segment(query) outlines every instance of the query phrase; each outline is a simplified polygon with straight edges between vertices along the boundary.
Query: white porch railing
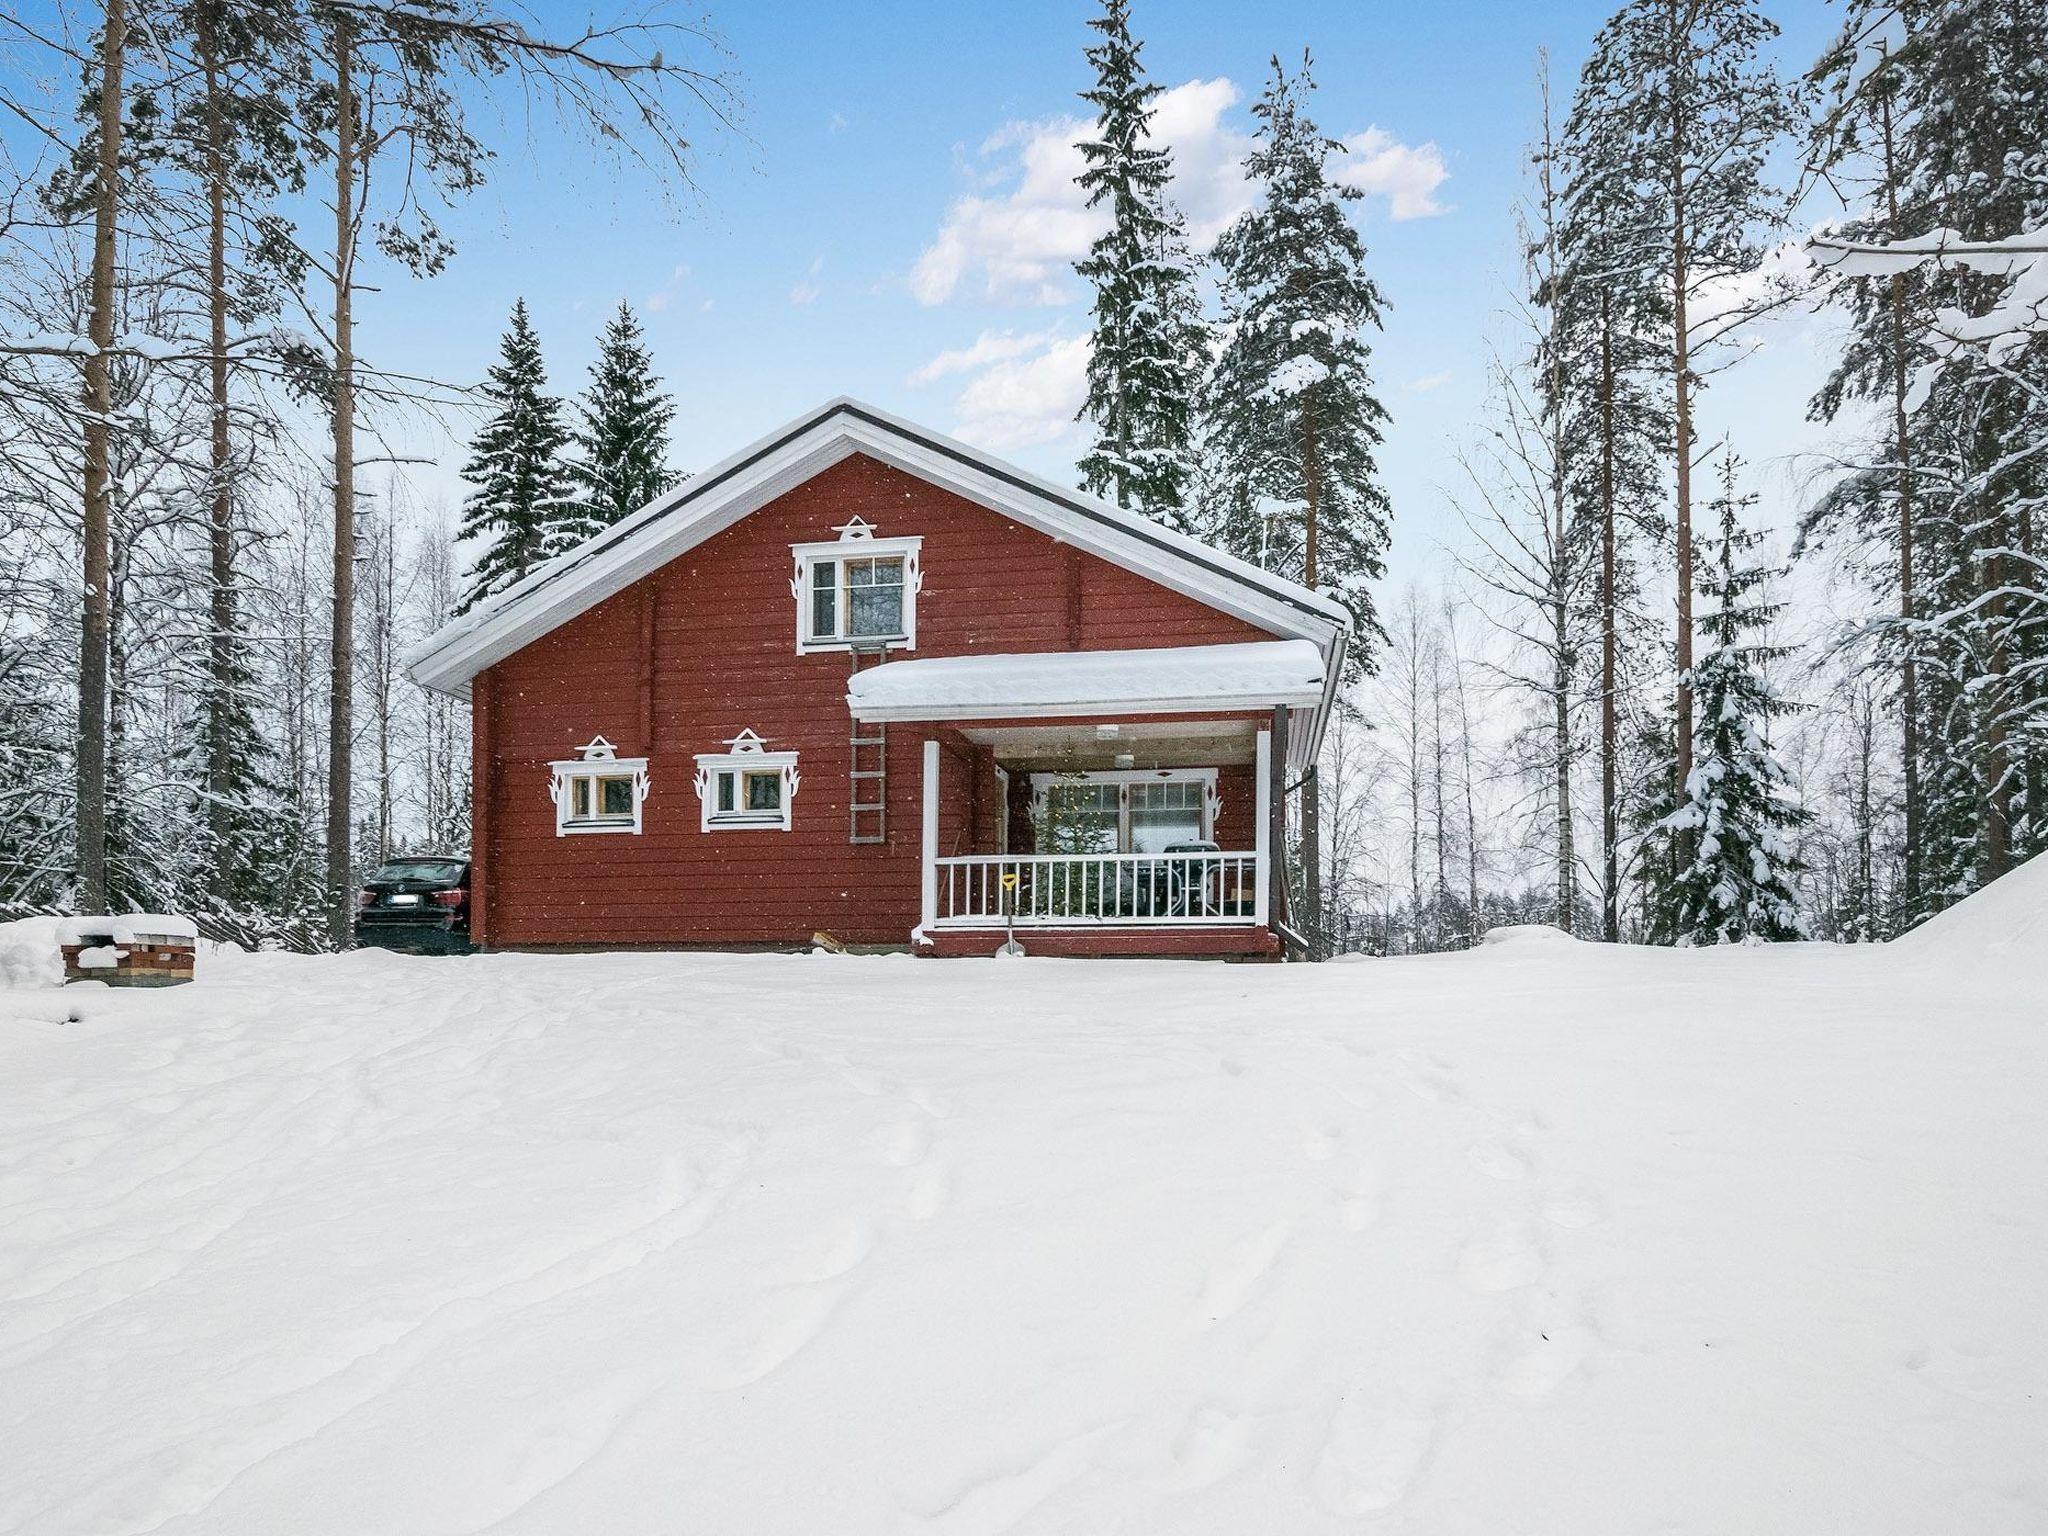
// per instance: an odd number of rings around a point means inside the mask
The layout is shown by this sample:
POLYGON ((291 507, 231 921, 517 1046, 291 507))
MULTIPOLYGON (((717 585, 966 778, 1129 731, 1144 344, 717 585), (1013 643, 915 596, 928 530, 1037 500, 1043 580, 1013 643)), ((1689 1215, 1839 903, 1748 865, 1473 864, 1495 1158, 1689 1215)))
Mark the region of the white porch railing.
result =
POLYGON ((1100 925, 1184 927, 1243 925, 1259 921, 1259 896, 1264 880, 1263 857, 1259 852, 1204 851, 1183 853, 966 855, 937 859, 936 925, 955 928, 1000 928, 1013 920, 1017 927, 1100 925))
POLYGON ((936 929, 995 929, 1013 921, 1020 929, 1099 924, 1132 927, 1266 926, 1269 920, 1269 861, 1274 853, 1271 831, 1275 792, 1270 733, 1262 729, 1255 734, 1255 849, 1251 852, 1214 851, 1166 854, 984 854, 940 857, 940 742, 929 737, 923 742, 920 921, 913 937, 925 943, 936 929), (1016 877, 1006 891, 1003 876, 1016 877))

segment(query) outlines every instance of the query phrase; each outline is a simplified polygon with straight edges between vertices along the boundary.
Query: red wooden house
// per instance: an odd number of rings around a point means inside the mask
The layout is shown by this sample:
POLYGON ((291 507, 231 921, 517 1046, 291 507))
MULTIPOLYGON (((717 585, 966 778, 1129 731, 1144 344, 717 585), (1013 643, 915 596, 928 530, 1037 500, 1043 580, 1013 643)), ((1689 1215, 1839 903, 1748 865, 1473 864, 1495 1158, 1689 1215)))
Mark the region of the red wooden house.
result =
POLYGON ((1350 630, 1341 605, 1158 526, 852 400, 836 400, 745 449, 438 632, 409 658, 419 682, 472 700, 474 748, 472 937, 488 947, 798 944, 825 930, 853 944, 909 945, 923 953, 991 953, 1010 926, 1030 952, 1272 955, 1280 950, 1282 793, 1313 760, 1350 630))

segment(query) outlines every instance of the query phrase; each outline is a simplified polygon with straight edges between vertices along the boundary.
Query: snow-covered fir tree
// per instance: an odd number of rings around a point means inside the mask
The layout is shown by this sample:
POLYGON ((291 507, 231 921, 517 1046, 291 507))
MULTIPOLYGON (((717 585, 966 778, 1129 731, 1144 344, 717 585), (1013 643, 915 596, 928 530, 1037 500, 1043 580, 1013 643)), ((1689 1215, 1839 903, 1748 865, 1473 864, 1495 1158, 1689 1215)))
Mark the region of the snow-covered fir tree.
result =
POLYGON ((499 360, 490 370, 482 392, 493 412, 476 438, 463 475, 475 488, 466 500, 457 538, 480 544, 458 614, 522 579, 533 567, 572 544, 579 520, 565 456, 571 437, 562 420, 562 401, 546 393, 546 374, 539 344, 522 299, 515 303, 499 360))
MULTIPOLYGON (((1940 261, 1850 269, 1830 291, 1849 319, 1838 364, 1813 403, 1814 415, 1831 421, 1879 408, 1868 449, 1823 493, 1802 530, 1809 546, 1829 547, 1867 578, 1874 600, 1864 625, 1873 666, 1896 682, 1906 800, 1907 922, 1940 909, 2048 846, 2048 577, 2039 549, 2048 487, 2048 337, 2037 333, 1994 359, 1981 347, 1951 345, 1944 333, 1982 323, 2003 301, 2008 282, 1995 264, 1940 261)), ((1841 36, 1814 71, 1826 91, 1812 156, 1816 169, 1855 194, 1838 237, 1859 244, 1909 241, 1947 229, 1965 242, 2016 240, 2048 225, 2048 0, 1851 0, 1841 36)))
POLYGON ((1103 13, 1088 23, 1102 38, 1085 52, 1097 82, 1081 96, 1097 110, 1094 134, 1078 145, 1088 164, 1078 179, 1091 207, 1106 206, 1110 223, 1075 270, 1095 288, 1087 397, 1079 415, 1094 425, 1094 443, 1078 463, 1084 488, 1184 531, 1190 527, 1195 409, 1201 376, 1208 363, 1207 342, 1182 216, 1171 200, 1172 152, 1151 140, 1151 123, 1160 87, 1148 79, 1139 58, 1142 46, 1130 33, 1127 0, 1103 0, 1103 13))
POLYGON ((623 300, 600 336, 598 357, 591 367, 591 384, 579 406, 579 422, 575 435, 577 458, 572 471, 576 486, 576 518, 564 530, 579 538, 599 531, 653 501, 675 485, 679 478, 668 466, 669 430, 675 414, 673 398, 662 390, 636 318, 623 300))
POLYGON ((1763 586, 1776 572, 1745 560, 1762 536, 1742 526, 1742 513, 1754 500, 1735 492, 1736 464, 1727 458, 1721 494, 1713 505, 1720 525, 1716 557, 1704 587, 1706 646, 1696 662, 1691 679, 1698 705, 1691 769, 1684 786, 1684 798, 1657 828, 1670 842, 1675 878, 1651 912, 1655 940, 1695 945, 1803 939, 1810 929, 1797 884, 1803 866, 1794 847, 1795 832, 1809 819, 1771 742, 1772 722, 1796 711, 1766 677, 1766 669, 1789 651, 1757 639, 1779 610, 1763 596, 1763 586))
MULTIPOLYGON (((1306 110, 1313 87, 1307 55, 1291 79, 1276 57, 1272 77, 1255 108, 1260 133, 1245 170, 1261 190, 1258 201, 1221 237, 1216 248, 1227 342, 1208 380, 1205 401, 1208 493, 1215 497, 1216 526, 1203 530, 1233 553, 1340 599, 1355 616, 1352 668, 1369 671, 1383 636, 1370 584, 1382 574, 1391 510, 1377 474, 1376 454, 1386 414, 1372 387, 1368 333, 1381 324, 1382 295, 1365 269, 1365 247, 1344 206, 1361 194, 1330 179, 1328 158, 1342 146, 1319 131, 1306 110)), ((1311 774, 1300 794, 1301 889, 1294 913, 1314 955, 1328 952, 1321 896, 1320 787, 1311 774)))
POLYGON ((1369 583, 1382 574, 1391 514, 1375 461, 1387 413, 1374 392, 1368 334, 1381 325, 1382 296, 1366 269, 1364 244, 1344 205, 1362 194, 1331 179, 1328 158, 1342 146, 1319 131, 1306 110, 1313 85, 1306 56, 1299 72, 1290 77, 1278 61, 1254 113, 1259 122, 1258 143, 1246 162, 1247 175, 1262 188, 1257 202, 1219 240, 1215 248, 1227 341, 1206 384, 1205 438, 1217 500, 1217 525, 1207 531, 1233 553, 1340 598, 1358 620, 1357 659, 1368 663, 1381 629, 1369 583))

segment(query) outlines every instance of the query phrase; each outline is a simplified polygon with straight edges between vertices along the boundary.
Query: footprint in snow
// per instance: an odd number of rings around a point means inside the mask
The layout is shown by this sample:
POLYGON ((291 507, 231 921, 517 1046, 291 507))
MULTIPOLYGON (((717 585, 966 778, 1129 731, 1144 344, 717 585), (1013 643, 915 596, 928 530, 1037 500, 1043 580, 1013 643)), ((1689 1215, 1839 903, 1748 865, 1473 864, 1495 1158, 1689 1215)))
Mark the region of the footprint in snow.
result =
POLYGON ((1234 1473, 1249 1460, 1255 1449, 1252 1416, 1233 1414, 1211 1403, 1195 1410, 1171 1447, 1171 1469, 1165 1482, 1172 1491, 1187 1492, 1209 1486, 1234 1473))
POLYGON ((1342 1147, 1342 1131, 1335 1128, 1324 1127, 1310 1130, 1303 1138, 1303 1156, 1311 1162, 1323 1162, 1332 1159, 1342 1147))
POLYGON ((1468 1148, 1468 1156, 1473 1165, 1489 1177, 1505 1182, 1519 1181, 1527 1176, 1531 1166, 1527 1157, 1513 1148, 1492 1142, 1482 1142, 1468 1148))
POLYGON ((1471 1291, 1484 1294, 1504 1292, 1529 1284, 1539 1276, 1543 1268, 1543 1258, 1525 1224, 1513 1218, 1503 1218, 1490 1233, 1469 1242, 1461 1255, 1458 1266, 1460 1279, 1471 1291))
POLYGON ((927 1160, 916 1167, 904 1192, 901 1209, 905 1216, 915 1221, 925 1221, 935 1216, 945 1203, 950 1186, 945 1168, 938 1162, 927 1160))
POLYGON ((1581 1229, 1598 1224, 1605 1218, 1605 1207, 1597 1196, 1585 1191, 1567 1191, 1545 1202, 1542 1214, 1554 1225, 1569 1229, 1581 1229))
POLYGON ((824 1231, 810 1252, 777 1277, 780 1283, 791 1285, 809 1285, 839 1278, 849 1273, 867 1258, 875 1245, 876 1237, 872 1225, 865 1218, 845 1217, 824 1231))
POLYGON ((1204 1327, 1215 1326, 1243 1309, 1267 1274, 1271 1271, 1293 1233, 1293 1223, 1284 1219, 1234 1241, 1209 1268, 1197 1309, 1197 1321, 1204 1327))
POLYGON ((1399 1503, 1409 1493, 1433 1446, 1437 1427, 1435 1415, 1422 1412, 1384 1413, 1355 1393, 1341 1401, 1332 1417, 1325 1445, 1310 1482, 1317 1496, 1334 1514, 1359 1515, 1384 1511, 1399 1503))
POLYGON ((818 1336, 838 1305, 842 1291, 832 1286, 799 1287, 777 1300, 777 1314, 757 1336, 743 1357, 733 1368, 713 1381, 715 1389, 734 1390, 759 1382, 783 1366, 818 1336))
POLYGON ((1576 1324, 1547 1329, 1536 1341, 1508 1363, 1500 1373, 1501 1386, 1514 1395, 1530 1398, 1547 1396, 1579 1369, 1591 1353, 1594 1341, 1587 1330, 1576 1324))
POLYGON ((874 1137, 883 1161, 892 1167, 907 1168, 921 1162, 930 1150, 932 1138, 928 1123, 918 1120, 906 1119, 879 1130, 874 1137))

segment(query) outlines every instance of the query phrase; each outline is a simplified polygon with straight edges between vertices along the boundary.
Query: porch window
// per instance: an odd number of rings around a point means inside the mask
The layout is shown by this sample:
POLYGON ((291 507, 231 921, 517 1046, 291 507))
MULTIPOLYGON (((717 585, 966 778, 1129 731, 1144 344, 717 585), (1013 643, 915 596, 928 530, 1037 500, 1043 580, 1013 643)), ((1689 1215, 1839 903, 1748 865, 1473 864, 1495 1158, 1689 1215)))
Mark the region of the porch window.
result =
POLYGON ((642 829, 641 809, 650 785, 645 758, 619 759, 610 743, 599 735, 579 750, 579 758, 552 762, 549 791, 557 811, 557 835, 600 833, 638 834, 642 829))
POLYGON ((1209 838, 1218 802, 1213 768, 1162 772, 1135 770, 1051 776, 1034 798, 1035 851, 1042 853, 1158 853, 1173 845, 1209 838))
POLYGON ((1037 826, 1037 851, 1056 853, 1108 853, 1120 851, 1118 786, 1088 782, 1056 782, 1048 787, 1045 804, 1037 826))
POLYGON ((1201 840, 1206 836, 1204 816, 1205 787, 1197 781, 1184 779, 1162 782, 1136 783, 1126 786, 1130 852, 1159 853, 1170 845, 1201 840))
POLYGON ((707 832, 720 829, 790 830, 793 824, 793 801, 800 781, 796 752, 769 752, 763 739, 748 729, 726 742, 730 752, 697 754, 696 784, 702 807, 700 829, 707 832))
POLYGON ((874 645, 887 649, 915 649, 916 600, 921 581, 919 554, 921 540, 915 537, 880 539, 857 517, 836 542, 793 546, 795 570, 791 585, 797 604, 797 646, 800 653, 874 645))

